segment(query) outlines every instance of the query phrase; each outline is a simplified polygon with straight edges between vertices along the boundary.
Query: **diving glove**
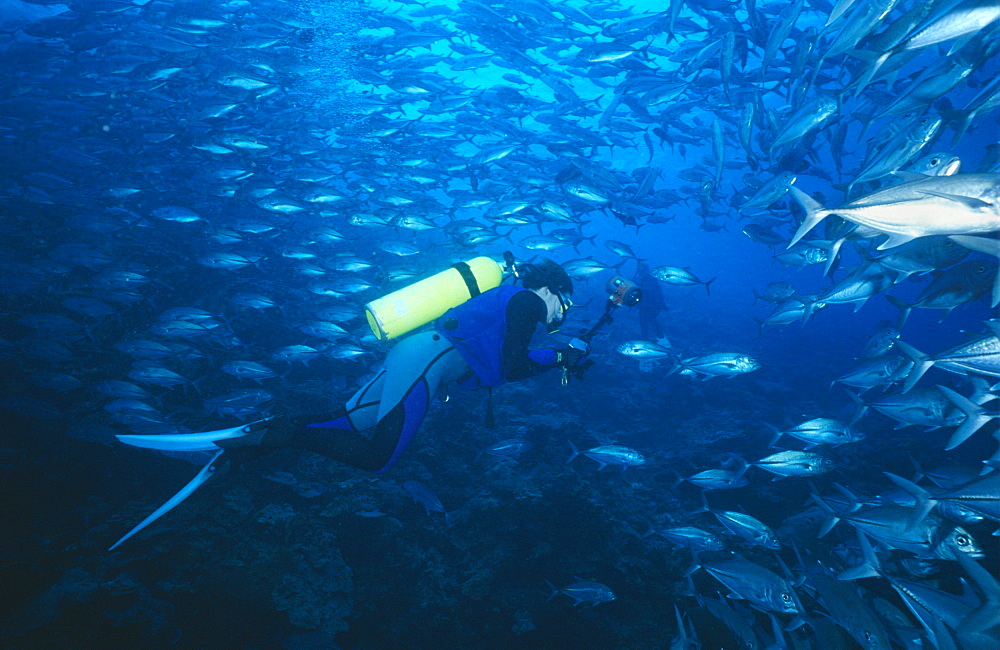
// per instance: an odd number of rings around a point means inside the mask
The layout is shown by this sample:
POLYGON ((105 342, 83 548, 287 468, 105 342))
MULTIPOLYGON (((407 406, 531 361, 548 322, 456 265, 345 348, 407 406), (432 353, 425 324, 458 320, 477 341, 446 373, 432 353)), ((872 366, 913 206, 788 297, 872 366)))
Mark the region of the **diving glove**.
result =
POLYGON ((557 364, 563 368, 562 381, 563 385, 567 384, 570 376, 579 380, 583 379, 584 374, 588 368, 594 364, 587 356, 589 352, 589 347, 586 342, 576 338, 574 338, 567 347, 557 351, 557 364))
POLYGON ((587 352, 572 347, 568 347, 556 351, 556 364, 565 368, 571 368, 579 363, 581 359, 587 356, 587 352))

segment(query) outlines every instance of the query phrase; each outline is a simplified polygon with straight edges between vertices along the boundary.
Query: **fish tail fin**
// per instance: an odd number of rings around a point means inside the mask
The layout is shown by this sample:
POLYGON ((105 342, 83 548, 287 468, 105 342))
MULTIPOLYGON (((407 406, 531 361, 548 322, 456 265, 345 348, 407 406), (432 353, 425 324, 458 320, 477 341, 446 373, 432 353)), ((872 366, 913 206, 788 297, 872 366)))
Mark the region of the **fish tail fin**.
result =
POLYGON ((895 326, 897 330, 901 330, 902 327, 912 309, 912 306, 907 304, 895 296, 886 295, 887 300, 895 307, 900 310, 900 315, 895 326))
POLYGON ((845 512, 852 512, 859 507, 859 501, 856 495, 843 485, 839 483, 834 483, 834 487, 845 497, 848 499, 848 506, 845 512))
POLYGON ((571 449, 571 453, 569 457, 565 462, 566 465, 571 462, 579 455, 579 451, 576 447, 572 441, 567 441, 571 449))
POLYGON ((958 408, 967 416, 954 432, 945 449, 950 451, 964 442, 981 428, 984 424, 999 416, 987 412, 986 409, 946 386, 937 385, 938 389, 958 408))
MULTIPOLYGON (((896 50, 891 49, 882 53, 870 63, 868 68, 858 81, 854 96, 857 98, 872 80, 877 72, 890 56, 896 53, 896 50)), ((855 54, 863 51, 855 50, 855 54)))
POLYGON ((857 535, 864 559, 860 565, 841 571, 838 575, 838 580, 854 580, 862 578, 879 577, 882 573, 880 563, 867 537, 862 531, 858 530, 857 535))
POLYGON ((806 217, 797 231, 788 244, 788 248, 792 247, 825 218, 829 214, 820 203, 794 185, 789 185, 789 191, 792 196, 806 212, 806 217))
POLYGON ((971 377, 970 379, 973 389, 973 393, 969 396, 969 400, 980 405, 987 403, 995 397, 991 389, 991 383, 982 377, 971 377))
POLYGON ((690 514, 692 515, 704 513, 712 511, 707 499, 706 491, 702 489, 701 494, 702 507, 693 510, 690 514))
POLYGON ((801 325, 805 325, 816 310, 824 305, 817 306, 820 300, 813 299, 806 297, 796 298, 804 307, 801 319, 801 325))
POLYGON ((664 377, 670 376, 680 371, 683 366, 682 362, 679 356, 672 352, 671 351, 669 361, 674 364, 667 372, 664 377))
POLYGON ((778 428, 771 424, 767 422, 762 422, 763 425, 769 429, 772 433, 772 437, 768 445, 769 448, 773 448, 779 440, 783 434, 778 428))
POLYGON ((750 463, 743 458, 739 456, 734 454, 735 459, 738 463, 738 468, 734 477, 734 481, 739 481, 747 471, 751 465, 750 463))
POLYGON ((889 472, 882 472, 899 487, 911 495, 916 499, 916 504, 907 523, 906 532, 913 530, 920 522, 924 520, 937 503, 926 490, 912 482, 897 475, 889 472))
POLYGON ((708 296, 710 296, 710 284, 716 280, 718 278, 714 277, 713 278, 705 282, 704 283, 705 288, 708 296))
POLYGON ((817 537, 822 538, 840 521, 840 519, 829 504, 818 495, 814 493, 810 495, 814 501, 821 510, 827 515, 827 519, 824 523, 817 537))
POLYGON ((960 117, 960 120, 955 120, 959 124, 953 128, 955 128, 955 133, 953 139, 953 147, 956 146, 959 141, 965 134, 974 119, 977 115, 977 111, 973 110, 974 111, 954 111, 956 117, 960 117))
POLYGON ((912 480, 915 482, 920 480, 925 477, 925 473, 919 461, 910 454, 907 454, 907 456, 913 466, 914 470, 914 477, 912 480))
MULTIPOLYGON (((690 576, 699 569, 701 568, 701 561, 697 551, 692 549, 692 553, 693 559, 692 566, 687 569, 684 575, 690 580, 690 576)), ((695 589, 694 593, 698 593, 695 589)), ((692 587, 694 586, 692 582, 692 587)))
POLYGON ((1000 585, 995 576, 965 553, 957 553, 956 559, 978 588, 983 595, 983 604, 966 616, 960 625, 960 630, 965 630, 969 632, 986 630, 996 625, 996 613, 1000 607, 1000 585))
POLYGON ((934 363, 928 356, 917 350, 908 344, 898 340, 893 345, 914 361, 914 366, 907 375, 902 392, 904 393, 908 392, 934 363))
POLYGON ((546 602, 550 601, 553 598, 559 593, 559 589, 554 586, 549 580, 545 580, 546 584, 549 588, 550 592, 546 600, 546 602))
POLYGON ((853 402, 855 403, 856 407, 849 423, 852 425, 862 418, 866 414, 868 407, 866 403, 862 399, 859 394, 845 388, 845 391, 853 402))

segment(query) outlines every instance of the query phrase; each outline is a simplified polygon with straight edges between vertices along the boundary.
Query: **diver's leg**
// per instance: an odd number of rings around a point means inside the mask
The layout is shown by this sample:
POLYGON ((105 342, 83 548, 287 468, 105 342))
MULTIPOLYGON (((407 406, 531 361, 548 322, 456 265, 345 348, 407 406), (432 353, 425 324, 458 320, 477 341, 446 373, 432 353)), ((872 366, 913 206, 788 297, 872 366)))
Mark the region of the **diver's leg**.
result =
POLYGON ((663 326, 660 318, 659 317, 660 311, 659 310, 652 316, 653 334, 654 338, 652 340, 658 341, 665 337, 663 326))
POLYGON ((640 338, 643 340, 652 340, 650 337, 652 330, 651 319, 648 311, 644 310, 640 307, 639 313, 640 331, 640 338))
MULTIPOLYGON (((385 371, 381 370, 348 400, 344 408, 334 419, 324 421, 324 415, 277 416, 248 425, 245 434, 231 440, 218 441, 215 446, 234 450, 244 448, 275 448, 292 447, 307 448, 303 432, 312 429, 333 429, 350 436, 355 436, 359 431, 371 428, 377 423, 378 419, 381 392, 385 382, 385 371)), ((244 454, 248 458, 262 452, 255 454, 244 454)))
POLYGON ((360 433, 354 433, 340 429, 327 432, 320 432, 316 430, 302 429, 296 431, 291 446, 314 452, 367 471, 384 471, 412 439, 426 412, 430 401, 425 381, 418 380, 400 403, 375 425, 374 433, 370 438, 360 433))
MULTIPOLYGON (((389 467, 413 438, 427 412, 430 401, 438 388, 445 383, 459 379, 468 369, 462 357, 447 341, 434 332, 424 332, 400 341, 387 357, 382 382, 378 418, 372 438, 342 430, 323 432, 316 430, 300 429, 295 432, 291 446, 310 450, 368 471, 383 471, 389 467)), ((350 420, 356 425, 360 424, 352 414, 350 420)), ((362 399, 355 406, 367 403, 362 399)), ((372 413, 370 406, 364 415, 372 413)))
MULTIPOLYGON (((355 393, 346 403, 343 411, 334 419, 327 421, 305 424, 309 428, 339 429, 353 432, 357 432, 372 428, 378 420, 382 391, 385 384, 386 370, 384 367, 364 386, 355 393)), ((315 422, 316 418, 307 418, 315 422)))

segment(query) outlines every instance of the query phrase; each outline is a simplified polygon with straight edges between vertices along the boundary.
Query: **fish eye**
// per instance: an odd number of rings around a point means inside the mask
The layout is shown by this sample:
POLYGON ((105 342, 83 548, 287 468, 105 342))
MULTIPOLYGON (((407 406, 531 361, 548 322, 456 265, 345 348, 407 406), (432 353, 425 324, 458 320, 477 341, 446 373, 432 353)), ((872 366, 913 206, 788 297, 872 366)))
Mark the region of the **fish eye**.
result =
POLYGON ((968 537, 964 535, 958 535, 956 538, 956 543, 960 546, 964 546, 968 545, 970 541, 968 537))
POLYGON ((930 164, 934 166, 939 165, 941 161, 939 157, 935 157, 930 160, 930 164))
POLYGON ((786 593, 781 593, 781 597, 784 602, 788 602, 792 600, 790 595, 786 593))
POLYGON ((873 641, 873 636, 869 631, 865 630, 864 630, 864 636, 865 640, 869 642, 873 641))

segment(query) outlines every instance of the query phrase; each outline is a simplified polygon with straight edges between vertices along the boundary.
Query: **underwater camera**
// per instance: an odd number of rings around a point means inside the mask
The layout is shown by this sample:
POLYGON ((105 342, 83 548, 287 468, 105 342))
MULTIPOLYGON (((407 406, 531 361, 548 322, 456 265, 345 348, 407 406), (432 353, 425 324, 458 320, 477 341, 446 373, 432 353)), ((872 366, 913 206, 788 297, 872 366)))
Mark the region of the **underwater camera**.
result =
POLYGON ((609 295, 608 301, 616 306, 622 306, 631 307, 636 305, 641 301, 642 291, 636 285, 622 276, 618 275, 610 279, 605 287, 609 295))
POLYGON ((632 282, 617 274, 605 284, 608 295, 604 313, 591 329, 578 338, 588 344, 602 327, 614 321, 611 314, 614 309, 621 306, 632 307, 640 302, 643 292, 632 282))
MULTIPOLYGON (((642 291, 632 282, 617 274, 605 284, 608 297, 603 314, 590 330, 569 342, 569 347, 577 349, 586 353, 589 349, 589 344, 600 329, 613 321, 612 312, 619 306, 633 307, 641 301, 642 291)), ((563 368, 562 384, 567 386, 570 375, 579 380, 583 379, 584 373, 595 363, 590 359, 585 357, 572 368, 563 368)))

